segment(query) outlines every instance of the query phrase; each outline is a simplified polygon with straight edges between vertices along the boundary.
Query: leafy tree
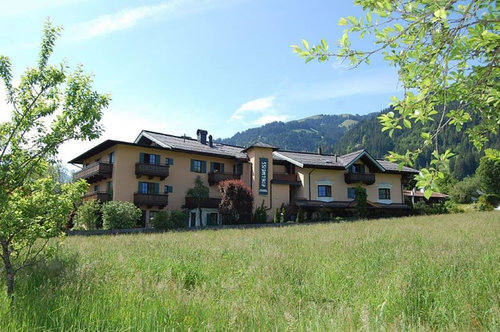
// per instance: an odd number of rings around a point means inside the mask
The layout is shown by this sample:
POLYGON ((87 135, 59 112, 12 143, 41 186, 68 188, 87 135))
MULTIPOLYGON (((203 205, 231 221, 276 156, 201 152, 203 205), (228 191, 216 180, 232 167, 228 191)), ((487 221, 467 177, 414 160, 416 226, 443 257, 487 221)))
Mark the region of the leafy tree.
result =
POLYGON ((465 203, 463 204, 471 203, 473 198, 477 198, 479 196, 478 191, 480 187, 479 179, 476 177, 466 177, 461 181, 454 185, 452 190, 450 194, 452 200, 457 203, 465 203))
POLYGON ((221 196, 221 201, 219 209, 222 213, 229 214, 234 221, 241 224, 248 223, 251 221, 251 217, 253 205, 253 196, 251 190, 240 180, 227 180, 221 182, 219 185, 219 189, 221 196))
POLYGON ((133 228, 136 226, 142 215, 141 210, 132 203, 127 201, 111 201, 104 204, 101 209, 102 211, 103 229, 109 230, 112 229, 126 229, 133 228))
POLYGON ((205 185, 204 184, 200 176, 196 176, 194 187, 189 189, 187 193, 187 197, 192 197, 195 201, 197 206, 199 218, 199 224, 201 227, 202 223, 202 217, 201 204, 203 200, 208 198, 209 196, 209 188, 205 185))
MULTIPOLYGON (((433 161, 417 177, 417 185, 425 189, 427 199, 435 188, 435 179, 443 176, 443 170, 447 169, 448 160, 454 155, 450 150, 442 151, 439 147, 440 136, 446 126, 451 126, 460 132, 474 117, 481 120, 466 130, 467 136, 478 149, 482 148, 492 134, 497 134, 500 127, 500 72, 499 66, 500 22, 498 2, 489 0, 478 0, 466 2, 443 0, 430 1, 424 0, 409 1, 401 0, 355 0, 355 4, 361 6, 366 13, 364 17, 357 18, 350 16, 339 20, 339 25, 348 26, 339 41, 340 47, 337 53, 330 52, 324 39, 320 44, 311 46, 304 39, 303 46, 294 45, 293 50, 308 61, 315 59, 326 62, 332 55, 347 60, 355 67, 363 63, 368 63, 373 54, 382 53, 387 62, 399 69, 399 78, 404 90, 404 97, 400 99, 393 97, 394 110, 378 117, 384 130, 391 136, 403 127, 410 128, 417 123, 437 123, 435 130, 421 133, 422 146, 433 150, 433 161), (353 34, 362 38, 367 35, 374 35, 375 49, 365 51, 352 48, 350 38, 353 34)), ((412 165, 423 149, 417 149, 403 154, 392 152, 389 157, 392 161, 412 165)))
POLYGON ((10 58, 0 55, 0 75, 6 91, 8 105, 12 111, 10 120, 0 124, 0 236, 1 254, 7 287, 7 293, 13 305, 14 296, 15 276, 18 271, 38 257, 45 247, 48 238, 61 234, 61 228, 65 220, 65 216, 72 208, 74 203, 86 190, 86 183, 79 183, 62 185, 55 181, 50 174, 46 175, 50 165, 49 161, 53 161, 61 144, 71 139, 84 140, 97 138, 102 131, 98 123, 102 116, 102 109, 108 105, 110 98, 92 90, 92 78, 84 73, 80 65, 70 73, 67 63, 63 62, 56 66, 48 64, 49 59, 53 51, 54 43, 61 30, 47 21, 45 25, 37 66, 26 70, 18 85, 14 87, 10 58))
POLYGON ((155 214, 151 221, 152 226, 156 229, 169 229, 174 228, 174 225, 167 212, 165 211, 159 211, 159 212, 155 214))
POLYGON ((92 200, 93 201, 88 201, 79 206, 75 214, 74 219, 74 225, 73 229, 95 230, 102 226, 101 211, 101 205, 98 201, 92 200))
POLYGON ((485 152, 485 156, 481 158, 479 166, 477 170, 477 175, 479 178, 481 183, 481 187, 485 192, 489 194, 500 195, 500 150, 486 149, 485 152))
POLYGON ((304 212, 302 208, 300 206, 297 213, 297 215, 296 222, 299 223, 303 223, 305 220, 304 216, 304 212))

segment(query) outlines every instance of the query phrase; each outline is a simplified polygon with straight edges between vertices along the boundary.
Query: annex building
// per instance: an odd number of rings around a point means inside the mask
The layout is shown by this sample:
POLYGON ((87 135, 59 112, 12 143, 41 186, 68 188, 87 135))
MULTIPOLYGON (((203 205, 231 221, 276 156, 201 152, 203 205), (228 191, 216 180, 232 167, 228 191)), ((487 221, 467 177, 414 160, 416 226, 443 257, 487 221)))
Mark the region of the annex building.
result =
POLYGON ((404 185, 419 171, 404 166, 400 171, 396 164, 374 158, 364 149, 344 155, 326 155, 319 152, 315 153, 284 151, 264 143, 257 143, 246 148, 216 143, 206 131, 199 128, 196 139, 184 136, 176 136, 143 130, 133 142, 107 140, 76 157, 69 163, 82 165, 82 169, 74 174, 74 180, 84 179, 90 184, 89 191, 82 199, 106 201, 113 200, 132 202, 143 211, 142 226, 149 227, 149 220, 159 211, 183 209, 188 211, 187 227, 197 227, 221 223, 218 207, 220 201, 218 182, 230 179, 240 179, 252 190, 254 198, 254 209, 263 202, 268 209, 268 219, 272 218, 275 210, 284 204, 300 208, 310 217, 322 209, 332 215, 348 215, 356 206, 354 187, 360 182, 366 190, 369 209, 391 214, 400 214, 410 208, 404 202, 404 185), (186 195, 198 175, 210 189, 209 198, 202 202, 202 225, 199 225, 198 210, 194 201, 186 195))

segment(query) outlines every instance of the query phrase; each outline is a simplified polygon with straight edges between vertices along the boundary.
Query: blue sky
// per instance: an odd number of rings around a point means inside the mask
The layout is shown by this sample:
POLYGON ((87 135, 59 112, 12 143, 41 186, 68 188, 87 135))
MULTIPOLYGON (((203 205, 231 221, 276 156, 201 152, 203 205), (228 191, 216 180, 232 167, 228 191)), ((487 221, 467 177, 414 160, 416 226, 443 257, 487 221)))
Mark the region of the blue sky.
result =
MULTIPOLYGON (((100 140, 87 143, 68 143, 60 150, 60 158, 64 161, 105 139, 133 140, 142 128, 174 134, 194 136, 197 128, 205 129, 216 138, 228 137, 240 131, 276 120, 287 121, 318 114, 364 114, 384 109, 390 103, 390 96, 398 94, 397 72, 378 58, 371 65, 350 69, 335 60, 321 64, 311 62, 307 65, 291 51, 290 45, 298 43, 303 37, 313 43, 325 37, 333 49, 343 30, 337 24, 339 17, 351 15, 360 16, 362 10, 352 5, 352 1, 212 0, 117 1, 77 0, 0 0, 0 54, 11 56, 16 77, 27 67, 35 64, 44 20, 49 16, 54 24, 64 27, 62 37, 57 41, 52 63, 67 57, 71 66, 81 63, 86 71, 95 74, 95 89, 112 94, 112 103, 105 113, 103 123, 106 130, 100 140)), ((6 120, 8 109, 3 103, 4 91, 0 91, 0 120, 6 120)), ((359 45, 369 47, 369 40, 359 45)))

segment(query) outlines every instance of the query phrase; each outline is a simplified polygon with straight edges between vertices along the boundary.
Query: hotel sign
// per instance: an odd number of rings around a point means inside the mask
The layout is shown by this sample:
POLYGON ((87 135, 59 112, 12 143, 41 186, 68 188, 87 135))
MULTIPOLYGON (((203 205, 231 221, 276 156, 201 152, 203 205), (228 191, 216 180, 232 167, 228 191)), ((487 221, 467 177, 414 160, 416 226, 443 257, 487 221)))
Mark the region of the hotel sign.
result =
POLYGON ((259 194, 262 195, 267 195, 268 193, 268 158, 260 158, 260 167, 259 188, 259 194))

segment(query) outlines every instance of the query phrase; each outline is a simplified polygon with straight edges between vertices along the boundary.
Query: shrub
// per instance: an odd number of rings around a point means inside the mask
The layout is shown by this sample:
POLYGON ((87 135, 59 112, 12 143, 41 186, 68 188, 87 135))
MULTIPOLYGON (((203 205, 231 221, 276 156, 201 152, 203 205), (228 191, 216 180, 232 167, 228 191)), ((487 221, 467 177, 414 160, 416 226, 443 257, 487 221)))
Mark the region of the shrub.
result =
POLYGON ((181 228, 186 227, 186 222, 188 217, 186 213, 181 210, 177 209, 171 211, 169 218, 174 228, 181 228))
POLYGON ((251 189, 244 184, 241 180, 227 180, 219 183, 219 189, 221 196, 221 202, 219 207, 219 211, 224 214, 231 215, 230 220, 234 220, 235 223, 242 224, 249 223, 253 220, 251 218, 253 207, 253 197, 251 189))
POLYGON ((174 227, 173 223, 169 217, 168 213, 164 211, 159 211, 159 212, 155 214, 151 221, 152 226, 157 229, 169 229, 174 228, 174 227))
POLYGON ((454 185, 450 194, 452 200, 457 203, 462 203, 464 204, 471 203, 473 197, 477 197, 477 191, 480 186, 479 179, 475 177, 466 177, 461 181, 454 185))
POLYGON ((87 201, 82 204, 77 210, 74 217, 74 225, 73 229, 80 230, 92 230, 97 229, 102 227, 102 222, 100 210, 102 205, 97 201, 87 201))
POLYGON ((464 211, 464 209, 463 209, 457 205, 457 204, 450 200, 447 200, 444 204, 449 214, 450 213, 463 213, 464 211))
POLYGON ((303 223, 305 221, 304 218, 304 213, 301 207, 299 207, 297 214, 296 222, 299 223, 303 223))
POLYGON ((273 221, 275 223, 280 223, 281 218, 280 217, 280 211, 278 207, 277 209, 276 207, 274 216, 273 221))
POLYGON ((485 194, 481 196, 480 196, 478 201, 478 205, 477 208, 481 211, 490 211, 492 210, 499 205, 500 201, 500 197, 498 195, 490 194, 485 194))
POLYGON ((253 222, 256 223, 266 223, 267 221, 267 214, 266 210, 267 210, 266 206, 264 204, 264 200, 262 200, 262 202, 260 206, 256 208, 256 209, 253 216, 253 222))
POLYGON ((103 229, 121 229, 134 228, 141 217, 142 213, 140 209, 136 207, 133 203, 129 202, 116 201, 112 201, 104 204, 102 208, 103 229))
POLYGON ((355 199, 357 203, 357 209, 356 211, 357 217, 362 218, 366 218, 367 216, 367 196, 366 189, 361 186, 361 184, 357 184, 355 188, 355 199))

